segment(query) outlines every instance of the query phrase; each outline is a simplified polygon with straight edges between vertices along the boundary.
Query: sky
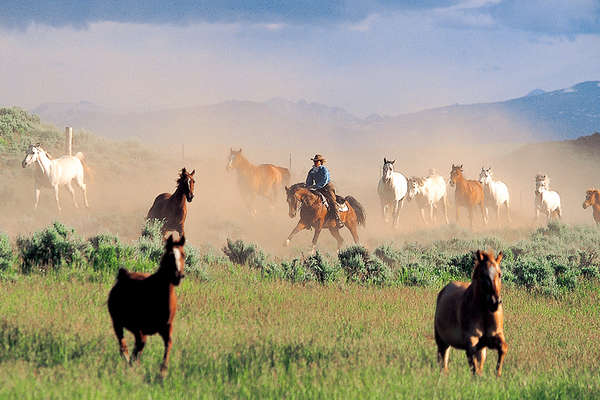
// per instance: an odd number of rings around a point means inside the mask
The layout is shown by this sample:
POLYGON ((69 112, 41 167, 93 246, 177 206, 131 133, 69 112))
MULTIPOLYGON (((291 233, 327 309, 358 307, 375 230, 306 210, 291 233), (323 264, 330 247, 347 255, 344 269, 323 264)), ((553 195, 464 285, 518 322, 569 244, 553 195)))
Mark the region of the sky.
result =
POLYGON ((52 2, 31 0, 4 0, 0 17, 0 104, 32 108, 44 102, 69 102, 88 101, 114 109, 154 109, 206 105, 234 99, 260 101, 276 97, 340 106, 361 117, 374 113, 393 115, 446 105, 497 101, 521 96, 536 88, 551 90, 568 87, 585 80, 600 80, 600 0, 402 0, 298 0, 202 0, 198 1, 148 0, 57 0, 52 2))

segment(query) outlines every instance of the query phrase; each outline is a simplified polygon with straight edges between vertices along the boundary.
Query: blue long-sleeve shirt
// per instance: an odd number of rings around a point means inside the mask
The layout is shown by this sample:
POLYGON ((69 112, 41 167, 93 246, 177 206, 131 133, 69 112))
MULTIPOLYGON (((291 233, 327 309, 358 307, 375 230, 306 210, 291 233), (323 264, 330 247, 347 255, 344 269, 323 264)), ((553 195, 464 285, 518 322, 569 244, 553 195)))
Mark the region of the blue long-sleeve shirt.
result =
POLYGON ((311 168, 311 169, 308 173, 306 181, 306 185, 312 188, 319 189, 323 187, 330 182, 330 175, 328 169, 323 165, 319 165, 321 166, 311 168))

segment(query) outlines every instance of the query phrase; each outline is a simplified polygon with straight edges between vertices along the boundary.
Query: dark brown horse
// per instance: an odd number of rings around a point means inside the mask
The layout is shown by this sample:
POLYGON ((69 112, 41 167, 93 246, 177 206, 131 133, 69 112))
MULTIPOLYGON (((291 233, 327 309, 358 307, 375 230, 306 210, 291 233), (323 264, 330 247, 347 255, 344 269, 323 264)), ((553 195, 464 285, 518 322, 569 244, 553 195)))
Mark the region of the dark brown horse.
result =
POLYGON ((438 295, 435 315, 434 328, 435 338, 438 349, 438 359, 444 372, 448 370, 449 346, 465 350, 473 374, 481 375, 486 356, 486 348, 498 350, 497 377, 501 376, 503 360, 508 349, 504 336, 503 325, 504 318, 501 294, 501 274, 500 263, 503 256, 501 251, 496 258, 491 252, 483 252, 479 250, 475 254, 475 262, 471 282, 453 282, 444 287, 438 295))
POLYGON ((283 186, 289 184, 290 178, 290 173, 287 168, 276 166, 272 164, 265 164, 255 165, 249 162, 242 154, 242 148, 238 151, 231 149, 226 170, 230 171, 234 169, 237 171, 238 183, 241 194, 251 214, 255 216, 256 212, 254 205, 255 196, 259 195, 268 198, 273 205, 277 197, 283 186))
POLYGON ((583 209, 586 209, 591 206, 593 210, 593 217, 596 224, 600 224, 600 191, 596 189, 590 189, 586 191, 586 196, 585 200, 583 204, 583 209))
MULTIPOLYGON (((304 229, 310 230, 312 228, 315 230, 312 242, 313 252, 315 248, 322 228, 327 228, 337 241, 337 246, 339 250, 343 244, 343 240, 336 225, 335 219, 331 216, 320 195, 306 188, 304 183, 298 183, 293 185, 289 188, 286 186, 287 201, 289 206, 289 214, 290 218, 295 218, 298 208, 300 208, 300 220, 287 238, 285 245, 288 246, 293 236, 300 231, 304 229)), ((358 244, 359 240, 358 231, 358 226, 366 224, 366 215, 363 207, 353 196, 342 197, 338 196, 337 206, 339 210, 340 219, 351 232, 354 242, 358 244)))
POLYGON ((470 226, 473 230, 473 209, 476 205, 480 207, 484 224, 487 224, 487 218, 484 205, 484 192, 482 184, 478 181, 472 180, 468 180, 463 177, 463 165, 458 166, 452 165, 452 169, 450 175, 450 185, 456 186, 455 195, 456 219, 457 225, 459 221, 459 207, 466 207, 469 212, 470 226))
POLYGON ((173 194, 167 193, 162 193, 155 198, 154 202, 147 215, 146 219, 164 219, 163 233, 169 231, 177 231, 181 237, 184 236, 184 225, 187 214, 187 210, 186 201, 191 202, 194 196, 194 188, 195 182, 193 178, 195 170, 189 173, 183 168, 177 181, 177 188, 173 194))
POLYGON ((181 237, 178 242, 174 242, 171 234, 166 242, 165 252, 161 260, 158 270, 153 275, 142 273, 130 272, 123 268, 119 269, 117 281, 109 293, 108 302, 108 309, 113 323, 113 327, 120 347, 120 353, 125 360, 132 362, 140 357, 146 342, 146 336, 158 333, 163 338, 165 348, 161 371, 162 376, 166 373, 172 341, 173 320, 176 312, 177 300, 174 287, 178 285, 184 276, 185 255, 184 251, 185 237, 181 237), (135 337, 135 348, 129 361, 127 345, 124 339, 124 329, 130 330, 135 337))

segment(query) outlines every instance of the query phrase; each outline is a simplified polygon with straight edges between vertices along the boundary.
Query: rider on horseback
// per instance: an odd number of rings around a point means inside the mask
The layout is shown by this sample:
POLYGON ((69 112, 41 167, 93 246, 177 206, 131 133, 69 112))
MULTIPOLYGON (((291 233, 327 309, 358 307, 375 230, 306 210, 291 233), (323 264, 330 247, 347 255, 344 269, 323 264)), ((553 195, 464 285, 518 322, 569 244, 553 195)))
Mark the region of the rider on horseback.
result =
POLYGON ((344 227, 344 225, 340 218, 337 206, 335 190, 333 183, 331 181, 329 171, 324 165, 326 161, 322 155, 316 154, 314 158, 310 159, 314 162, 314 165, 308 173, 306 181, 306 187, 309 189, 314 190, 322 194, 328 202, 330 215, 334 216, 336 222, 336 226, 339 230, 344 227))

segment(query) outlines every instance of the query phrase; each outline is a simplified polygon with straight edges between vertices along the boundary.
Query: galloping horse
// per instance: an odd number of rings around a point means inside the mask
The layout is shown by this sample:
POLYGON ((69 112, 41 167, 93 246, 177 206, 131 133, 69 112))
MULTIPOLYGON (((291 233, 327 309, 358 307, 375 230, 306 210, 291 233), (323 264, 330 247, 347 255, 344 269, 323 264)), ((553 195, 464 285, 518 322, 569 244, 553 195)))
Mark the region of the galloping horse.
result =
MULTIPOLYGON (((307 189, 304 183, 298 183, 286 188, 287 200, 289 207, 289 214, 290 218, 294 218, 300 206, 300 219, 296 226, 292 231, 285 242, 285 246, 289 246, 291 239, 295 234, 304 229, 310 230, 312 227, 315 230, 312 242, 313 251, 315 250, 320 233, 323 228, 327 228, 337 241, 338 251, 343 244, 343 240, 336 225, 335 219, 331 217, 321 195, 307 189)), ((351 232, 354 241, 357 245, 359 241, 358 230, 358 226, 366 224, 366 215, 363 207, 353 196, 342 197, 338 196, 337 204, 328 206, 337 206, 339 211, 340 219, 351 232)))
POLYGON ((177 306, 177 299, 174 289, 184 276, 185 256, 184 249, 185 239, 183 235, 178 242, 173 242, 173 237, 169 236, 166 242, 165 251, 157 271, 153 274, 130 272, 123 268, 119 269, 116 282, 108 296, 108 308, 112 321, 114 330, 119 343, 121 356, 128 362, 132 362, 139 358, 144 348, 146 341, 146 336, 158 333, 164 341, 165 349, 160 371, 163 376, 166 372, 172 343, 172 335, 173 321, 177 306), (135 337, 135 347, 129 361, 127 347, 124 337, 124 328, 132 332, 135 337))
POLYGON ((538 174, 536 177, 536 185, 534 202, 535 206, 535 221, 539 219, 540 211, 547 215, 547 221, 550 221, 555 214, 560 220, 562 213, 560 197, 558 193, 550 190, 550 181, 547 175, 538 174))
POLYGON ((491 204, 496 208, 497 223, 500 223, 500 208, 503 204, 506 208, 507 216, 507 221, 511 223, 510 210, 510 200, 508 188, 502 181, 495 181, 492 177, 492 171, 491 167, 487 168, 482 167, 480 174, 479 180, 483 185, 485 193, 486 215, 489 217, 487 206, 491 204))
POLYGON ((586 191, 586 197, 583 203, 583 210, 591 206, 593 210, 593 217, 596 224, 600 224, 600 191, 596 189, 590 189, 586 191))
POLYGON ((452 165, 450 176, 450 185, 456 186, 455 196, 456 218, 456 222, 458 225, 459 217, 459 207, 461 206, 466 207, 469 211, 470 225, 473 229, 473 207, 479 205, 481 211, 484 224, 487 224, 487 219, 484 206, 484 193, 482 185, 480 182, 473 180, 466 180, 463 176, 463 165, 458 166, 452 165))
POLYGON ((270 199, 273 205, 277 196, 282 187, 290 183, 290 173, 287 168, 276 166, 272 164, 266 164, 254 165, 247 160, 242 154, 242 149, 236 151, 230 148, 230 153, 226 170, 230 171, 233 169, 237 170, 238 182, 241 194, 251 214, 256 216, 256 210, 254 207, 254 200, 257 194, 270 199))
POLYGON ((395 160, 387 160, 385 157, 382 172, 382 176, 379 181, 377 190, 380 200, 382 211, 382 216, 386 221, 388 209, 392 209, 392 225, 396 226, 399 219, 399 210, 403 207, 404 199, 407 193, 407 180, 405 176, 399 172, 394 172, 393 167, 395 160))
POLYGON ((408 188, 407 201, 415 199, 420 210, 421 218, 424 224, 428 224, 425 218, 425 208, 428 208, 429 220, 434 224, 434 208, 438 209, 440 203, 442 205, 446 224, 448 224, 447 205, 447 190, 445 180, 440 175, 432 173, 428 176, 423 178, 417 177, 411 177, 408 181, 408 188))
POLYGON ((86 185, 84 182, 84 170, 89 174, 89 170, 84 160, 84 155, 80 152, 76 153, 75 156, 63 156, 55 160, 37 143, 29 146, 25 157, 22 163, 22 167, 25 168, 35 162, 37 162, 38 167, 35 171, 34 180, 34 189, 35 195, 34 208, 37 209, 41 187, 50 187, 54 189, 55 197, 58 210, 60 213, 61 209, 58 192, 60 185, 66 185, 73 198, 74 207, 78 208, 72 184, 73 180, 82 191, 85 206, 89 208, 86 185))
POLYGON ((146 219, 164 219, 165 221, 162 229, 164 233, 173 230, 178 232, 181 238, 184 236, 184 225, 187 214, 187 210, 186 201, 191 202, 194 196, 194 186, 195 182, 193 178, 195 170, 189 173, 183 168, 177 181, 177 188, 173 194, 167 193, 162 193, 156 197, 152 206, 148 212, 146 219))
POLYGON ((467 358, 473 374, 481 375, 486 357, 486 348, 498 350, 497 377, 501 377, 503 361, 508 348, 504 337, 503 324, 504 318, 501 295, 501 274, 500 263, 503 256, 501 251, 496 259, 492 253, 484 252, 478 250, 475 254, 475 262, 471 283, 461 282, 452 282, 445 286, 439 293, 437 299, 434 323, 435 340, 438 348, 438 359, 444 372, 448 371, 449 347, 466 350, 467 358))

